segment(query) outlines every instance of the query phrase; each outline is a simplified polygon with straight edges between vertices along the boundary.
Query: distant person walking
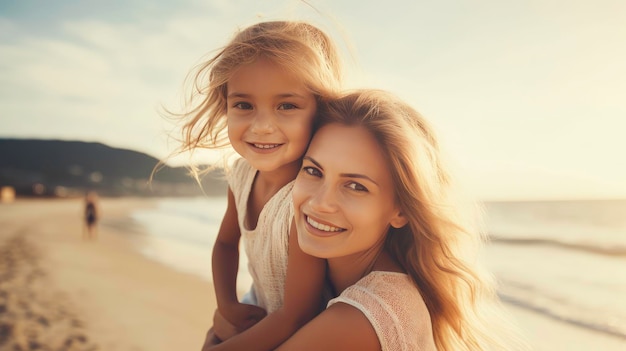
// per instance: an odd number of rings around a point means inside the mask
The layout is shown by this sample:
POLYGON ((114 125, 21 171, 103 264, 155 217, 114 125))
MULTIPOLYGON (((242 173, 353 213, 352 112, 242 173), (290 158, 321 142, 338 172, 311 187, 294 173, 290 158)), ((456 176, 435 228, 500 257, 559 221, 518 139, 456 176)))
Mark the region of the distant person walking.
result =
POLYGON ((99 218, 99 208, 97 200, 98 197, 96 192, 90 190, 85 197, 84 215, 85 223, 85 229, 83 232, 83 238, 91 240, 97 239, 97 222, 99 218))

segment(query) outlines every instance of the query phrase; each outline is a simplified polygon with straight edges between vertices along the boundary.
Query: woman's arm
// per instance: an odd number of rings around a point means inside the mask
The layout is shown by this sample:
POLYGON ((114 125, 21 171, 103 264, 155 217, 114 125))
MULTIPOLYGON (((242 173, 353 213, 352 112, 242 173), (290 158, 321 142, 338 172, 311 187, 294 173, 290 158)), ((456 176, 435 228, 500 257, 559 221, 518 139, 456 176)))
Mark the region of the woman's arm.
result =
POLYGON ((321 311, 326 269, 326 260, 313 257, 302 252, 298 244, 295 223, 292 222, 289 238, 288 265, 285 286, 285 293, 283 306, 247 330, 214 347, 210 350, 273 350, 321 311))
POLYGON ((212 258, 212 267, 213 279, 218 308, 224 318, 238 328, 245 329, 265 316, 265 311, 259 307, 250 305, 240 304, 237 297, 236 285, 239 262, 239 243, 241 234, 238 222, 238 217, 233 193, 229 187, 228 193, 227 208, 220 227, 213 249, 212 258))
POLYGON ((316 351, 320 350, 331 351, 357 350, 368 351, 380 351, 381 347, 380 342, 373 327, 365 315, 358 309, 350 305, 340 302, 332 305, 303 327, 288 340, 275 350, 280 351, 316 351))

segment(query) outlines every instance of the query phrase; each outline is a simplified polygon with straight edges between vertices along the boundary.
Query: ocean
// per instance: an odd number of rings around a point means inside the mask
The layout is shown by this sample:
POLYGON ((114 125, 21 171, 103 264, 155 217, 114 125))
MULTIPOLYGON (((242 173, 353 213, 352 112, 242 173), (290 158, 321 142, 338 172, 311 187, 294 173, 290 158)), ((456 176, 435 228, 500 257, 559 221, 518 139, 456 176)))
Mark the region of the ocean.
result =
POLYGON ((493 242, 487 247, 486 256, 489 267, 501 283, 500 294, 503 300, 558 320, 626 339, 626 200, 608 200, 600 201, 501 202, 486 204, 487 227, 493 242))
MULTIPOLYGON (((494 273, 500 284, 498 291, 503 301, 563 322, 626 339, 626 200, 595 200, 590 201, 496 202, 485 202, 485 220, 491 239, 485 250, 485 259, 489 269, 494 273)), ((226 197, 208 198, 170 198, 160 199, 156 208, 136 211, 131 218, 148 233, 138 241, 139 250, 147 256, 179 270, 211 280, 211 251, 226 205, 226 197)), ((238 286, 240 293, 246 292, 252 282, 246 268, 247 260, 243 252, 240 259, 238 286)))
MULTIPOLYGON (((156 208, 139 210, 131 214, 132 220, 143 228, 147 235, 137 241, 141 253, 162 263, 184 272, 194 274, 211 281, 212 277, 211 252, 227 203, 226 197, 195 197, 193 198, 165 198, 158 200, 156 208)), ((237 285, 240 293, 244 294, 253 283, 247 269, 247 259, 243 251, 241 251, 237 285)))

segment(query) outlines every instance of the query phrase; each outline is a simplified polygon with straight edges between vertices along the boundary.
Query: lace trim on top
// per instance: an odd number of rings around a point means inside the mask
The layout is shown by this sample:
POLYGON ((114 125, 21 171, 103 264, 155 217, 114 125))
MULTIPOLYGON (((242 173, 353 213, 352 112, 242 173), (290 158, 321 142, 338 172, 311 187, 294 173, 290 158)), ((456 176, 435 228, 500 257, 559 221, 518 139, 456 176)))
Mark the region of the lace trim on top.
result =
POLYGON ((374 271, 343 291, 340 296, 328 302, 328 306, 341 302, 353 306, 362 312, 370 322, 378 337, 383 351, 409 351, 418 350, 431 351, 436 349, 432 332, 432 326, 428 310, 419 292, 407 274, 395 272, 374 271))

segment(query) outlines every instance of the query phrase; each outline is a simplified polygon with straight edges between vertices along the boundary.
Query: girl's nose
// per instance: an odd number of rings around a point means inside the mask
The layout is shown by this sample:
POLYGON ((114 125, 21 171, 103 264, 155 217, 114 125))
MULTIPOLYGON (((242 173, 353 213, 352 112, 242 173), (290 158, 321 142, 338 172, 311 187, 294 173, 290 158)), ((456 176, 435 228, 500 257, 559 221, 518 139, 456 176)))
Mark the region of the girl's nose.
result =
POLYGON ((274 118, 270 112, 260 111, 256 114, 250 128, 253 133, 258 134, 272 134, 275 130, 274 118))

